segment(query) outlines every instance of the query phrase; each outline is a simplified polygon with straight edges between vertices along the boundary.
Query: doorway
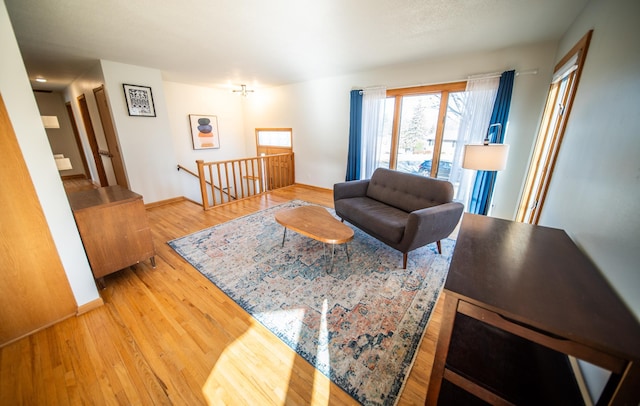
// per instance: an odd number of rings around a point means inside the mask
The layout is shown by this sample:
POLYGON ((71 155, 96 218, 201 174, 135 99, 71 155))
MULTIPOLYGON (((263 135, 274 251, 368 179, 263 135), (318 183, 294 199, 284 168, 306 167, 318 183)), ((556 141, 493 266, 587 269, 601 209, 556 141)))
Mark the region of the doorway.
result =
POLYGON ((71 125, 74 136, 75 141, 78 149, 83 167, 85 178, 90 179, 90 173, 88 165, 85 154, 84 148, 81 141, 79 132, 76 123, 75 118, 72 107, 70 102, 66 102, 65 106, 71 125))
POLYGON ((92 123, 85 95, 83 94, 77 97, 78 102, 82 119, 90 146, 98 175, 100 186, 108 186, 108 181, 104 166, 101 158, 99 149, 92 123))
POLYGON ((533 224, 538 224, 548 191, 575 95, 593 31, 589 31, 561 60, 555 68, 537 138, 516 218, 517 221, 533 224))
MULTIPOLYGON (((292 128, 255 128, 256 138, 256 148, 258 156, 279 154, 292 153, 292 128)), ((291 179, 283 180, 282 174, 286 174, 293 173, 292 169, 293 162, 289 159, 269 159, 266 164, 265 172, 267 182, 266 184, 269 191, 277 187, 281 187, 285 184, 293 184, 295 176, 291 179)))
POLYGON ((106 156, 111 159, 113 169, 117 185, 121 186, 124 188, 129 189, 127 178, 115 130, 106 97, 104 85, 92 90, 96 100, 97 106, 106 140, 108 151, 106 151, 106 156))

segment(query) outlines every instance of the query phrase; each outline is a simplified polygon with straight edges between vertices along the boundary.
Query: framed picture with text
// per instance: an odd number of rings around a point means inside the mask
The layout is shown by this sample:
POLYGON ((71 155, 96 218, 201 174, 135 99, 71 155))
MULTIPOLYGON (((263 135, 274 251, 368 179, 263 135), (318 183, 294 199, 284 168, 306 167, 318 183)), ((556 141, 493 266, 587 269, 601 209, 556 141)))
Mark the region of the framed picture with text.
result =
POLYGON ((194 115, 190 114, 189 117, 192 139, 193 147, 194 150, 205 149, 219 149, 220 145, 218 129, 217 116, 209 115, 194 115))
POLYGON ((155 117, 156 115, 153 100, 151 87, 126 84, 123 84, 123 87, 129 115, 134 116, 155 117))

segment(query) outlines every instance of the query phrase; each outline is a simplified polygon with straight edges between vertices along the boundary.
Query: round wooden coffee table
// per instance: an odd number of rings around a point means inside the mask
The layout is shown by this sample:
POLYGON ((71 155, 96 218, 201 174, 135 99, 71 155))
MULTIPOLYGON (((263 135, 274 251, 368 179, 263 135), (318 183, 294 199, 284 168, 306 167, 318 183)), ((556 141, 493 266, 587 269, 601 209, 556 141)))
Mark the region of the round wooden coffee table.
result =
POLYGON ((282 210, 275 214, 275 220, 284 227, 284 232, 282 244, 283 247, 286 237, 286 230, 289 229, 303 235, 326 244, 332 244, 331 257, 331 271, 333 266, 335 251, 335 246, 339 244, 344 244, 348 262, 349 258, 347 243, 353 239, 354 231, 349 227, 338 220, 323 207, 311 206, 302 206, 290 209, 282 210))

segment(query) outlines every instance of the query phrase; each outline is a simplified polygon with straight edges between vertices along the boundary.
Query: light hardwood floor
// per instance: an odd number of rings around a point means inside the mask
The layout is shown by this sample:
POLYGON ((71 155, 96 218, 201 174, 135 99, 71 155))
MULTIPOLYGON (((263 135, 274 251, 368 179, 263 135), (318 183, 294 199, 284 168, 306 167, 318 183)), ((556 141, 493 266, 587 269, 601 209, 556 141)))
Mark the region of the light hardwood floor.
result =
MULTIPOLYGON (((147 209, 157 253, 155 270, 148 261, 105 277, 106 288, 100 291, 105 305, 80 316, 74 317, 0 349, 0 405, 88 404, 155 405, 167 404, 182 405, 348 405, 357 403, 257 322, 171 249, 165 242, 213 225, 294 199, 300 199, 328 206, 333 204, 331 191, 297 185, 204 212, 198 204, 182 201, 147 209)), ((432 316, 401 398, 399 405, 424 405, 441 317, 443 295, 432 316)), ((399 264, 403 255, 398 253, 399 264)))

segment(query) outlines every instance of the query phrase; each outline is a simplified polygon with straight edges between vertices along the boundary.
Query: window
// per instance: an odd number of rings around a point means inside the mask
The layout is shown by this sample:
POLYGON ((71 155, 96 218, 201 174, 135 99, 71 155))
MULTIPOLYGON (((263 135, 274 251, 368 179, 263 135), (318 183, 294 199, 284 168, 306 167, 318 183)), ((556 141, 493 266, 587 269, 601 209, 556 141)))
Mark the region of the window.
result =
POLYGON ((455 83, 388 90, 385 108, 384 127, 381 156, 379 166, 441 179, 449 179, 465 100, 465 92, 466 82, 455 82, 455 83))
POLYGON ((580 76, 584 63, 592 32, 590 30, 555 67, 553 80, 550 86, 547 99, 525 185, 516 217, 517 221, 534 224, 538 224, 557 158, 575 94, 577 89, 580 76))
POLYGON ((292 128, 255 128, 256 140, 256 149, 258 156, 263 154, 268 155, 286 153, 292 152, 292 128))
POLYGON ((288 128, 275 128, 271 129, 263 128, 256 128, 257 146, 260 147, 269 147, 292 148, 292 129, 288 128))

